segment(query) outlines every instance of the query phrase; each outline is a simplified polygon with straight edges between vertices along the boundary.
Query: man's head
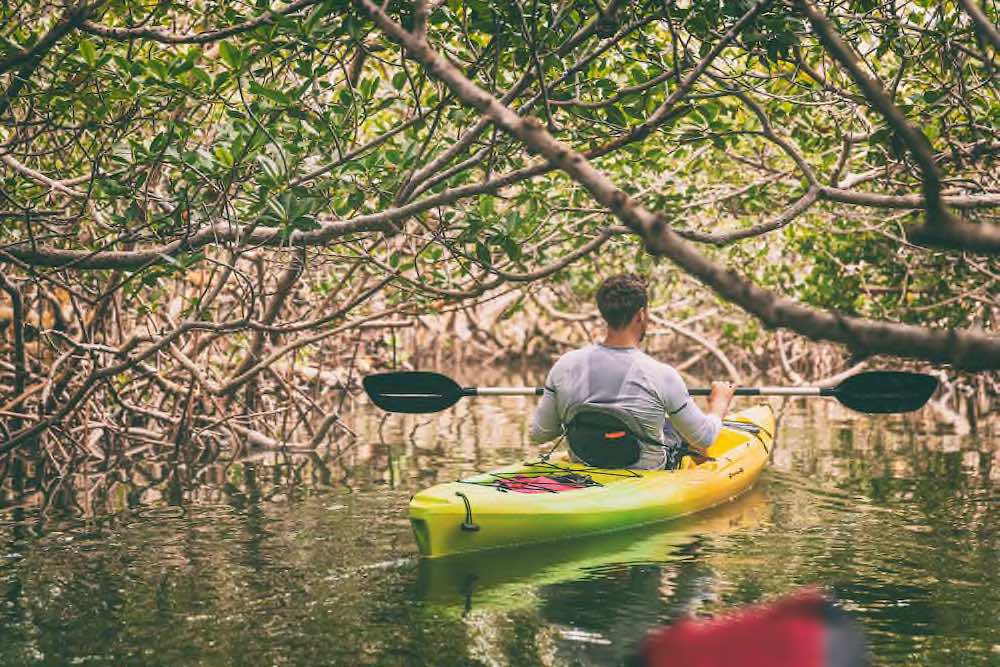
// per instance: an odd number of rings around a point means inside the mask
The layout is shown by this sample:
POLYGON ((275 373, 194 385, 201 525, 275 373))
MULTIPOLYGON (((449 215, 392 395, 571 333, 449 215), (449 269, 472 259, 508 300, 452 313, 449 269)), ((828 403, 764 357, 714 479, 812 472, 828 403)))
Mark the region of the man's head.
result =
POLYGON ((619 331, 634 327, 639 338, 645 334, 647 319, 647 309, 648 300, 645 282, 637 275, 629 273, 611 276, 602 282, 598 289, 596 297, 598 308, 603 318, 607 323, 610 330, 619 331))

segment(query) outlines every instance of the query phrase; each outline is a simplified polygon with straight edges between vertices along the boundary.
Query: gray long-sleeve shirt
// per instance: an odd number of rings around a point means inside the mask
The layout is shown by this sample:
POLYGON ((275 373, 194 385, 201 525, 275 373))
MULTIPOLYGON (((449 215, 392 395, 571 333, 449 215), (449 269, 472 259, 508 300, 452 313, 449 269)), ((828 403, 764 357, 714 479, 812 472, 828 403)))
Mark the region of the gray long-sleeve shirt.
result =
MULTIPOLYGON (((705 414, 692 400, 682 379, 674 368, 654 359, 637 348, 619 348, 593 344, 565 354, 557 360, 548 375, 543 396, 535 412, 530 435, 532 442, 538 444, 552 440, 562 434, 564 426, 584 404, 605 406, 618 409, 632 416, 647 436, 670 445, 684 441, 700 447, 709 447, 722 429, 719 417, 705 414), (666 424, 667 417, 672 428, 666 424)), ((661 467, 665 458, 665 450, 643 442, 641 458, 634 468, 650 469, 661 467)))

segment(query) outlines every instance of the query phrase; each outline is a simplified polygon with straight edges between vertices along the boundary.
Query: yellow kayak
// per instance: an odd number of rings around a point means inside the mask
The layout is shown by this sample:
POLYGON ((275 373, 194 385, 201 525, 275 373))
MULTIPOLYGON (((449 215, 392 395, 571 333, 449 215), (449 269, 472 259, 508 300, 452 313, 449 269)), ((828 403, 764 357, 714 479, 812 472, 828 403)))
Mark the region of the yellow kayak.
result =
POLYGON ((714 459, 697 465, 687 456, 678 470, 643 471, 599 469, 566 460, 542 460, 515 465, 456 482, 438 485, 417 493, 410 502, 410 518, 421 556, 430 558, 517 545, 540 543, 625 529, 686 516, 729 501, 750 489, 768 462, 775 429, 774 413, 765 403, 728 416, 723 431, 707 452, 714 459))

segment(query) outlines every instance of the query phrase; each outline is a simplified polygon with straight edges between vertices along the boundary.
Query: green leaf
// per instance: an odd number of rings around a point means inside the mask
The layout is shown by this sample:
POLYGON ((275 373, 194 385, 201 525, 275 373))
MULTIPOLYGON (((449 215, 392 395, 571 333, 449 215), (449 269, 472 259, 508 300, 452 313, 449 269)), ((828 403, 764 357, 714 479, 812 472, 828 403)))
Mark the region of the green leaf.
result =
POLYGON ((204 259, 205 255, 204 251, 199 251, 181 257, 181 265, 185 268, 189 268, 204 259))
POLYGON ((707 122, 710 124, 718 117, 720 111, 720 107, 718 103, 713 101, 708 101, 698 106, 695 111, 699 115, 707 122))
POLYGON ((643 102, 639 101, 638 103, 622 107, 624 111, 631 118, 641 121, 645 119, 645 108, 643 102))
POLYGON ((286 222, 288 218, 288 213, 285 209, 280 200, 270 197, 266 202, 268 207, 272 212, 277 221, 286 222))
POLYGON ((86 63, 92 68, 94 67, 96 60, 96 48, 91 40, 87 38, 82 38, 79 43, 79 50, 86 63))
POLYGON ((407 79, 405 72, 400 71, 395 74, 392 78, 392 85, 397 91, 402 90, 406 83, 407 79))
POLYGON ((334 200, 333 205, 334 211, 339 215, 344 215, 350 212, 352 208, 352 205, 349 196, 342 196, 334 200))
POLYGON ((509 236, 503 236, 500 240, 502 246, 510 259, 515 261, 521 258, 521 247, 509 236))
POLYGON ((494 205, 494 197, 487 195, 483 195, 478 202, 478 210, 479 214, 482 218, 487 219, 493 216, 495 210, 494 205))
POLYGON ((149 151, 150 154, 157 154, 161 152, 168 142, 170 136, 170 132, 166 131, 160 133, 150 142, 149 151))
POLYGON ((932 104, 944 97, 948 94, 948 89, 938 89, 926 90, 923 94, 923 100, 929 104, 932 104))
POLYGON ((623 113, 617 106, 612 105, 606 108, 606 117, 609 122, 619 127, 626 127, 628 123, 623 113))
POLYGON ((202 83, 207 87, 212 87, 212 79, 206 71, 200 67, 195 66, 191 70, 191 76, 202 83))
POLYGON ((480 241, 476 241, 475 252, 477 258, 482 265, 487 268, 492 268, 492 258, 487 246, 480 241))
POLYGON ((216 145, 213 149, 213 153, 219 163, 228 168, 233 166, 234 162, 233 156, 229 149, 222 145, 216 145))
POLYGON ((249 88, 251 92, 264 97, 281 105, 288 105, 293 101, 282 91, 259 84, 255 81, 251 81, 249 88))
POLYGON ((154 59, 147 62, 146 65, 146 69, 149 74, 157 80, 166 82, 170 79, 168 67, 162 62, 154 59))
POLYGON ((224 62, 230 69, 235 70, 239 69, 242 64, 242 55, 238 47, 232 45, 226 41, 221 41, 219 47, 220 56, 224 62))

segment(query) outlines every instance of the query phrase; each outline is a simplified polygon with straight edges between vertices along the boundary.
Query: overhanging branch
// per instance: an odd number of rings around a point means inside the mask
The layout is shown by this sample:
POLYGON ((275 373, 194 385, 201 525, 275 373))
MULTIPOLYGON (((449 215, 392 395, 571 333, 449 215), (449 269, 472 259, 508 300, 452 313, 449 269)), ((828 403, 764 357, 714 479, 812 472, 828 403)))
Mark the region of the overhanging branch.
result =
MULTIPOLYGON (((602 173, 593 167, 584 156, 553 138, 537 119, 520 117, 470 81, 454 66, 422 40, 416 39, 369 0, 356 0, 391 39, 399 43, 435 77, 444 82, 460 100, 488 116, 504 131, 520 140, 528 149, 542 155, 580 184, 599 202, 610 209, 625 225, 644 238, 649 249, 656 254, 666 256, 717 293, 758 317, 766 326, 788 328, 813 339, 842 343, 859 353, 870 354, 883 353, 948 363, 967 369, 1000 368, 1000 338, 970 331, 928 329, 911 325, 877 321, 809 308, 760 288, 734 271, 721 267, 704 256, 667 226, 662 218, 639 205, 602 173)), ((744 25, 768 3, 759 0, 741 20, 744 25)))
POLYGON ((278 10, 268 10, 259 16, 234 25, 198 33, 182 34, 159 28, 135 27, 115 27, 103 25, 87 20, 80 25, 81 30, 107 39, 122 40, 146 39, 167 44, 203 44, 221 40, 234 35, 250 31, 261 26, 272 24, 276 18, 289 15, 314 5, 320 4, 323 0, 298 0, 278 10))
POLYGON ((796 0, 797 5, 809 20, 824 47, 848 72, 872 106, 883 116, 916 160, 921 172, 926 221, 923 225, 910 230, 908 235, 913 242, 925 245, 948 247, 986 253, 1000 253, 1000 227, 988 224, 973 224, 959 219, 951 213, 941 195, 941 173, 928 138, 909 121, 875 77, 867 70, 857 53, 838 33, 829 19, 809 0, 796 0))

